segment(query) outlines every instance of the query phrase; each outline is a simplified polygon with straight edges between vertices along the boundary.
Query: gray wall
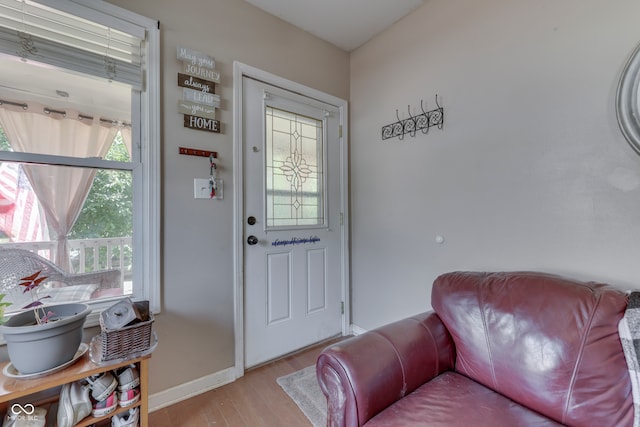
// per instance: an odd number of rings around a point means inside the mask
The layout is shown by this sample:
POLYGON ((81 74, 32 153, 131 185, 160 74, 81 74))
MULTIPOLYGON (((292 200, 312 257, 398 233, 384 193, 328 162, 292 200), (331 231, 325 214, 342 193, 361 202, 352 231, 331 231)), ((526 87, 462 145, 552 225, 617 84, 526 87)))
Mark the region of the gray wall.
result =
POLYGON ((585 279, 607 281, 621 288, 640 288, 640 159, 627 144, 617 126, 614 104, 616 85, 624 63, 640 39, 640 3, 634 0, 543 0, 531 1, 491 0, 428 0, 426 4, 351 55, 351 202, 353 323, 366 329, 430 308, 430 285, 436 276, 450 270, 543 270, 585 279), (381 127, 396 120, 396 110, 406 119, 408 103, 416 114, 422 98, 431 109, 437 92, 445 111, 445 130, 432 129, 428 135, 381 141, 381 127), (437 234, 445 237, 443 245, 435 242, 437 234))
POLYGON ((162 277, 163 311, 156 319, 155 328, 159 337, 159 345, 150 362, 150 394, 157 393, 234 366, 233 235, 233 136, 232 131, 233 61, 239 61, 344 99, 348 98, 349 84, 349 55, 242 1, 234 0, 192 0, 186 1, 164 0, 110 0, 115 5, 161 21, 162 83, 162 277), (222 124, 222 134, 216 134, 183 128, 183 116, 177 113, 177 102, 182 93, 176 82, 180 64, 176 59, 176 45, 192 48, 215 57, 217 70, 221 71, 222 84, 215 86, 223 101, 219 117, 222 124), (218 176, 224 180, 224 200, 193 199, 193 178, 208 178, 208 159, 178 155, 179 146, 214 150, 218 152, 218 176))

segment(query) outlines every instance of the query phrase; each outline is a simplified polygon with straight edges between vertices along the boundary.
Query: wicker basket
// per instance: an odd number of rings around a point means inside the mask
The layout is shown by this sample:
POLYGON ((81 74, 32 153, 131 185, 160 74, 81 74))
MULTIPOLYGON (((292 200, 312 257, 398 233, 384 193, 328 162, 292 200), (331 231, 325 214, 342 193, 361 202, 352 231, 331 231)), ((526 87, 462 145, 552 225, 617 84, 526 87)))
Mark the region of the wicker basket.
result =
POLYGON ((126 358, 130 355, 146 351, 151 347, 152 331, 152 326, 154 319, 153 314, 149 312, 149 320, 145 321, 118 329, 110 330, 105 328, 101 316, 100 321, 102 329, 101 336, 102 350, 101 361, 126 358))

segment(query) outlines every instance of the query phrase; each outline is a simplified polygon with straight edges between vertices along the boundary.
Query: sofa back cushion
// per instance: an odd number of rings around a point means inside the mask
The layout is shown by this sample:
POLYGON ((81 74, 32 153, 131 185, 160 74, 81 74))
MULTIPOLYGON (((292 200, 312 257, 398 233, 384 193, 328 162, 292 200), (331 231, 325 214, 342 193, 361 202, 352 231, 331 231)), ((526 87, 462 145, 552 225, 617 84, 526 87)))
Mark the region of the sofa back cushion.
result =
POLYGON ((547 274, 527 272, 494 273, 454 272, 437 277, 432 290, 432 306, 451 334, 457 350, 456 371, 512 399, 561 423, 573 426, 631 426, 633 422, 633 407, 630 380, 617 328, 626 308, 626 294, 604 284, 578 282, 547 274))

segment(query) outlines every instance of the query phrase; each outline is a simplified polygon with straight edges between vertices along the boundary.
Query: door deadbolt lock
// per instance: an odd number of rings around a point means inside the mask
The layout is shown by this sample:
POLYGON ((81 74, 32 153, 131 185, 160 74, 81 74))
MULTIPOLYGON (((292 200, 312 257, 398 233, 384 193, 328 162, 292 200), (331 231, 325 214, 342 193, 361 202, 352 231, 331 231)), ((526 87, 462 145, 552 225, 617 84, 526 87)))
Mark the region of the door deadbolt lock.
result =
POLYGON ((255 225, 256 223, 256 218, 253 216, 249 216, 247 220, 247 223, 250 225, 255 225))
POLYGON ((250 235, 247 239, 247 243, 250 245, 256 245, 258 242, 258 238, 256 236, 250 235))

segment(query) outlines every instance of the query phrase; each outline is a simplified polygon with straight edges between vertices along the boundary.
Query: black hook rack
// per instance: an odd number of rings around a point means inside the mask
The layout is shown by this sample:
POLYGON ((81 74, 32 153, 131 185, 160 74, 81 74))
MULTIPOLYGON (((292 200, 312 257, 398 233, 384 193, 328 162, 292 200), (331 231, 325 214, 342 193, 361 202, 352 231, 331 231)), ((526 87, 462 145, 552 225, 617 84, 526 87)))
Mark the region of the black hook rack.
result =
POLYGON ((437 108, 429 111, 425 111, 424 104, 421 99, 420 107, 422 114, 412 116, 410 105, 407 106, 409 118, 402 120, 399 116, 398 110, 396 108, 396 116, 398 121, 382 127, 382 140, 397 137, 402 141, 407 133, 411 136, 415 137, 417 131, 420 131, 424 134, 428 134, 429 128, 437 126, 439 130, 443 128, 444 111, 438 101, 438 95, 436 94, 435 99, 437 108))

